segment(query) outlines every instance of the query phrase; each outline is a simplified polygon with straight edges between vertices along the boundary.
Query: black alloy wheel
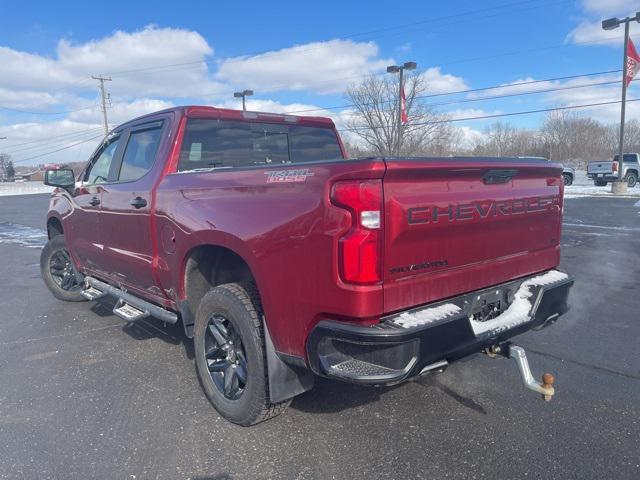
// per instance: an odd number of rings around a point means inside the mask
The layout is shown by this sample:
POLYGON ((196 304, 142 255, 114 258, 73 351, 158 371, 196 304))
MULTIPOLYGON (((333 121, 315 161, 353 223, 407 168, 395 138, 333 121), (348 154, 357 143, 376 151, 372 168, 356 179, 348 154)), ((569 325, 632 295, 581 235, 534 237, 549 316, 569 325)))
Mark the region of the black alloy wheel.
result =
POLYGON ((77 302, 88 300, 81 294, 84 287, 84 277, 76 269, 68 250, 64 235, 57 235, 50 239, 43 248, 40 258, 40 271, 44 282, 52 294, 59 300, 77 302))
POLYGON ((246 355, 241 338, 232 322, 220 314, 215 314, 209 319, 205 334, 205 355, 210 376, 215 386, 224 397, 230 400, 235 400, 241 397, 246 386, 248 368, 246 355))
POLYGON ((49 269, 51 276, 56 284, 63 290, 67 292, 77 292, 82 288, 82 284, 78 280, 70 256, 66 250, 58 250, 54 252, 49 261, 49 269))

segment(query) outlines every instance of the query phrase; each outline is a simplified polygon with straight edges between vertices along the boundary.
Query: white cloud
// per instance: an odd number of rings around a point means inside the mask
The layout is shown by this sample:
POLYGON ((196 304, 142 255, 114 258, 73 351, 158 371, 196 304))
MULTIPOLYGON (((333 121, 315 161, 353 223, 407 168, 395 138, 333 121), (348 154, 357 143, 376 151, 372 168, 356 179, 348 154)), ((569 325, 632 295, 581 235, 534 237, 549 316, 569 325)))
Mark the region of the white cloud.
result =
POLYGON ((626 15, 636 11, 639 7, 637 0, 582 0, 582 5, 585 10, 594 14, 620 16, 626 15))
MULTIPOLYGON (((119 31, 105 38, 77 44, 64 39, 58 42, 55 55, 50 58, 0 46, 0 64, 2 68, 0 79, 0 88, 11 89, 18 92, 25 90, 52 92, 61 89, 79 92, 95 90, 96 83, 89 75, 113 72, 114 81, 106 84, 111 92, 125 96, 158 95, 181 97, 196 95, 210 95, 223 88, 216 82, 212 81, 205 60, 213 54, 213 50, 201 35, 194 31, 150 26, 132 33, 119 31), (194 64, 158 69, 146 72, 130 72, 141 68, 188 63, 199 62, 194 64)), ((64 97, 51 97, 58 103, 64 97)))
POLYGON ((481 109, 475 109, 472 108, 468 109, 459 109, 451 110, 446 112, 452 120, 457 120, 461 119, 468 118, 482 117, 490 115, 496 115, 502 113, 501 111, 497 110, 490 111, 486 111, 481 109))
MULTIPOLYGON (((536 81, 530 77, 518 79, 499 88, 485 93, 489 96, 516 93, 521 93, 527 91, 540 91, 541 94, 526 96, 536 103, 533 109, 580 105, 616 101, 620 100, 620 74, 609 74, 596 76, 580 77, 563 81, 545 81, 533 84, 522 85, 518 83, 536 81), (558 89, 551 92, 543 92, 550 89, 558 89)), ((620 107, 618 103, 606 106, 588 107, 574 110, 604 123, 611 123, 619 121, 620 107)), ((471 109, 448 112, 456 117, 467 116, 477 116, 481 114, 491 114, 500 112, 484 112, 480 110, 471 109)), ((636 106, 636 102, 629 102, 627 106, 628 110, 628 118, 639 118, 640 110, 640 105, 636 106)), ((631 84, 628 94, 629 99, 637 98, 640 93, 640 82, 636 80, 631 84)), ((474 98, 485 96, 473 94, 474 98)))
MULTIPOLYGON (((246 103, 247 110, 259 112, 280 113, 292 113, 296 115, 309 116, 330 116, 329 112, 315 105, 310 104, 296 103, 284 104, 275 100, 247 98, 246 103)), ((241 109, 241 99, 229 99, 219 103, 214 103, 214 106, 221 108, 237 109, 241 109)))
MULTIPOLYGON (((633 14, 640 9, 637 0, 582 0, 581 5, 588 18, 583 18, 577 26, 567 36, 567 41, 580 45, 598 44, 616 46, 620 47, 623 40, 624 28, 620 27, 614 30, 602 30, 601 21, 605 18, 612 16, 623 18, 629 14, 633 14)), ((630 31, 631 35, 640 33, 640 26, 633 21, 630 25, 630 31)))
MULTIPOLYGON (((142 98, 129 102, 113 102, 107 111, 109 123, 113 127, 132 119, 146 114, 173 107, 174 103, 167 101, 156 99, 142 98)), ((71 113, 68 118, 71 121, 87 123, 102 123, 102 111, 97 107, 93 109, 83 110, 71 113)))
MULTIPOLYGON (((581 44, 585 45, 594 44, 610 45, 619 47, 623 44, 624 29, 620 27, 614 30, 603 30, 600 21, 592 21, 584 20, 576 28, 569 33, 567 39, 576 44, 581 44)), ((633 23, 630 26, 630 34, 633 35, 640 33, 640 25, 633 23)))
POLYGON ((58 104, 60 100, 54 96, 46 92, 41 91, 21 90, 0 87, 0 105, 9 109, 29 109, 33 108, 41 110, 53 105, 58 104))
POLYGON ((98 144, 101 140, 103 132, 100 123, 88 124, 65 119, 46 123, 19 123, 0 127, 0 136, 6 136, 7 140, 3 140, 3 151, 9 154, 17 165, 31 165, 56 162, 67 162, 84 161, 98 144), (45 156, 40 155, 59 149, 65 149, 45 156))
POLYGON ((252 56, 244 56, 225 60, 220 63, 216 77, 233 85, 238 88, 254 88, 264 92, 287 90, 310 90, 320 93, 336 93, 344 91, 345 87, 357 79, 369 74, 380 72, 388 65, 394 63, 392 59, 378 59, 379 48, 374 42, 354 42, 350 40, 331 40, 324 42, 315 42, 291 47, 252 56))
POLYGON ((472 148, 481 143, 485 141, 487 136, 486 133, 468 126, 459 126, 455 127, 460 134, 461 138, 460 143, 460 147, 464 149, 472 148))
POLYGON ((462 78, 449 74, 443 74, 440 67, 430 67, 421 74, 427 84, 427 89, 428 93, 445 93, 455 91, 468 89, 468 87, 462 78))

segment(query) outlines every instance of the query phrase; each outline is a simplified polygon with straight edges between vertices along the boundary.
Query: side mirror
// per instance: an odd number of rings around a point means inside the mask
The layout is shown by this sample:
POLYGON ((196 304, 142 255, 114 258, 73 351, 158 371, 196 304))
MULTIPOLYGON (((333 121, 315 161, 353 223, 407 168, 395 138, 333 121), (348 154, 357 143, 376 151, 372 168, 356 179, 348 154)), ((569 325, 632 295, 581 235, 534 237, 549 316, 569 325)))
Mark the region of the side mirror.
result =
POLYGON ((59 169, 57 170, 46 170, 44 178, 44 184, 50 186, 64 188, 64 189, 73 188, 75 185, 75 177, 72 169, 59 169))

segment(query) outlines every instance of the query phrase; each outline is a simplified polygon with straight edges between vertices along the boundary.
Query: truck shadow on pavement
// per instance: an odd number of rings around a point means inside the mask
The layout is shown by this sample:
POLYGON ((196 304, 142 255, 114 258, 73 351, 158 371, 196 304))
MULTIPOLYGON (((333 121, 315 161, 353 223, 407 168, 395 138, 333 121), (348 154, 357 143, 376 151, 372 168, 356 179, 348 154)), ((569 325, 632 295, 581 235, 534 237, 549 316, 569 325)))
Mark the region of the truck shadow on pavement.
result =
MULTIPOLYGON (((187 356, 192 361, 195 355, 192 339, 186 337, 182 326, 180 322, 173 325, 165 323, 153 317, 148 318, 134 322, 127 322, 122 320, 123 324, 122 331, 133 339, 143 341, 143 340, 158 339, 173 345, 183 345, 187 356)), ((101 317, 116 317, 113 312, 116 300, 110 297, 105 297, 94 302, 90 309, 92 312, 101 317)))
MULTIPOLYGON (((302 412, 319 414, 328 413, 337 413, 379 401, 384 394, 402 388, 404 384, 380 387, 372 387, 357 385, 316 377, 314 389, 296 397, 292 403, 292 407, 302 412)), ((142 341, 153 339, 159 339, 172 345, 183 345, 187 358, 192 361, 195 355, 192 339, 187 338, 180 323, 174 325, 166 324, 156 318, 151 317, 132 323, 123 322, 122 331, 133 339, 142 341)), ((427 375, 413 382, 427 389, 433 394, 440 392, 445 394, 463 406, 483 415, 487 414, 485 408, 470 398, 465 397, 438 380, 438 375, 427 375)), ((95 302, 90 308, 92 312, 101 317, 115 317, 112 311, 116 300, 107 297, 95 302)), ((231 477, 220 476, 211 478, 222 479, 231 477)))
MULTIPOLYGON (((306 413, 336 413, 366 405, 373 402, 380 401, 384 394, 408 386, 404 384, 384 387, 373 387, 357 385, 316 377, 314 389, 294 398, 291 407, 306 413)), ((429 390, 429 394, 434 395, 440 392, 448 396, 463 406, 485 416, 487 412, 483 406, 472 399, 464 396, 439 381, 437 375, 428 375, 412 382, 429 390)))

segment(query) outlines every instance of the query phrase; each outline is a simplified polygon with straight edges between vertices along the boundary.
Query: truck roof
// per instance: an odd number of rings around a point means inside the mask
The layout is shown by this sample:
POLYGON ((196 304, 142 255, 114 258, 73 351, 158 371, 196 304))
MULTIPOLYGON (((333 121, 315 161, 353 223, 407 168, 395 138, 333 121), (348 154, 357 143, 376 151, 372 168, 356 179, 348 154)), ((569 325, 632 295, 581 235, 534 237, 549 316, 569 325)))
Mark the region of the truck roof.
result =
POLYGON ((330 118, 315 116, 301 116, 284 113, 278 113, 247 111, 214 107, 210 106, 187 105, 174 107, 150 113, 130 120, 115 128, 121 127, 133 122, 162 113, 175 112, 189 117, 202 118, 213 118, 226 120, 255 121, 259 121, 271 123, 284 123, 289 124, 294 123, 299 125, 323 127, 328 128, 335 128, 334 122, 330 118))

